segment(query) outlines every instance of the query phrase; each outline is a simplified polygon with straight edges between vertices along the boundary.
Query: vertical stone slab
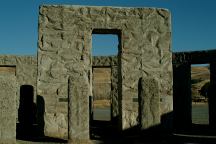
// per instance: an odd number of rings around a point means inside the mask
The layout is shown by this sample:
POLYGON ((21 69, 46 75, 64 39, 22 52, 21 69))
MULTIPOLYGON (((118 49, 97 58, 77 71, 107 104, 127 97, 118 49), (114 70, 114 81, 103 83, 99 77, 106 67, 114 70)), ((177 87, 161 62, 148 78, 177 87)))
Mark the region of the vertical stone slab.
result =
POLYGON ((111 98, 112 102, 111 109, 112 111, 111 112, 112 118, 111 116, 112 121, 114 124, 118 122, 119 116, 119 105, 117 104, 119 104, 118 100, 119 102, 118 95, 118 66, 112 66, 111 69, 111 98))
POLYGON ((81 143, 88 142, 89 138, 89 102, 88 89, 88 85, 86 79, 82 76, 70 76, 69 79, 69 108, 68 110, 69 118, 68 122, 69 126, 69 134, 68 139, 69 137, 69 142, 76 143, 81 143))
POLYGON ((212 62, 214 63, 210 63, 210 89, 208 94, 209 100, 208 98, 209 106, 209 125, 214 128, 216 128, 216 62, 212 62))
POLYGON ((14 75, 4 74, 5 75, 0 75, 0 143, 1 143, 7 144, 16 143, 16 96, 17 88, 16 79, 14 75))
POLYGON ((157 81, 153 78, 144 77, 140 79, 139 84, 139 116, 141 129, 144 130, 155 126, 159 124, 160 124, 160 107, 159 86, 158 81, 157 81))
POLYGON ((191 110, 192 106, 191 89, 191 68, 190 64, 175 64, 173 67, 173 82, 174 80, 173 87, 173 95, 174 103, 173 101, 174 111, 174 127, 176 131, 177 132, 184 131, 190 128, 192 121, 191 110))

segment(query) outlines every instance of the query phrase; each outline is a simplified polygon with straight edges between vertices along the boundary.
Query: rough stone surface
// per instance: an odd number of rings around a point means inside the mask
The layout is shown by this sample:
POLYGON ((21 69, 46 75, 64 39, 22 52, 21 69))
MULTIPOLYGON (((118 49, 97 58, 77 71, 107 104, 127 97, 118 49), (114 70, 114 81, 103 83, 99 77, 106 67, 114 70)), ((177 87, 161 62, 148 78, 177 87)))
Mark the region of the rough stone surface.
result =
POLYGON ((69 79, 69 122, 68 121, 69 127, 69 135, 68 137, 70 141, 80 141, 84 140, 88 141, 89 139, 89 107, 88 103, 89 99, 88 94, 88 80, 85 79, 85 77, 74 76, 70 76, 69 79), (81 84, 76 84, 78 83, 83 83, 81 84))
MULTIPOLYGON (((91 50, 91 45, 92 33, 109 33, 116 34, 120 37, 119 54, 119 67, 118 71, 119 87, 119 108, 121 129, 126 129, 134 126, 138 124, 137 118, 138 114, 138 102, 134 102, 133 98, 138 96, 138 82, 141 77, 151 76, 159 80, 159 89, 161 97, 172 97, 172 56, 170 46, 171 36, 170 14, 166 9, 146 8, 123 8, 101 7, 67 6, 50 5, 40 7, 39 26, 39 32, 38 67, 37 93, 43 97, 45 101, 45 112, 50 114, 61 113, 65 115, 65 119, 67 119, 67 111, 59 111, 59 97, 67 97, 67 81, 69 75, 75 75, 87 81, 86 85, 89 90, 87 96, 92 95, 91 72, 92 67, 91 50)), ((172 111, 172 106, 166 111, 160 112, 163 114, 172 111)), ((62 122, 54 124, 58 125, 62 122)), ((66 103, 63 104, 67 107, 66 103)))
POLYGON ((93 56, 92 62, 92 66, 95 67, 109 67, 116 66, 118 65, 118 61, 117 56, 93 56))
POLYGON ((20 101, 20 87, 23 85, 30 85, 34 87, 34 102, 36 102, 36 91, 37 73, 37 61, 36 57, 30 56, 22 56, 4 55, 0 55, 0 74, 5 73, 9 73, 15 75, 17 80, 18 85, 17 86, 16 106, 16 118, 18 122, 18 112, 20 101), (3 67, 4 69, 6 66, 7 70, 3 71, 3 67))
POLYGON ((157 82, 154 78, 144 77, 140 79, 139 94, 139 103, 140 125, 142 130, 144 130, 155 126, 160 124, 160 104, 159 89, 158 80, 157 82))
POLYGON ((119 84, 118 81, 118 66, 116 65, 112 65, 111 70, 111 117, 112 121, 118 121, 119 119, 119 100, 118 85, 119 84))
POLYGON ((14 75, 6 74, 0 74, 0 122, 0 143, 5 144, 16 143, 16 99, 17 85, 16 78, 14 75))

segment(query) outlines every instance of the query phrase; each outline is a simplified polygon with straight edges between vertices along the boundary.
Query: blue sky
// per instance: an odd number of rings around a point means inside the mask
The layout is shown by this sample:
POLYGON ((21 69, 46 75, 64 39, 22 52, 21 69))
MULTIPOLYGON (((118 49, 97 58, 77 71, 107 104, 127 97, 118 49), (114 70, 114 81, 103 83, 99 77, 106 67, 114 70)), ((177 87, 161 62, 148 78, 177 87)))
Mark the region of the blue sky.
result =
MULTIPOLYGON (((37 28, 38 24, 38 11, 39 5, 44 4, 63 4, 84 5, 107 6, 141 7, 159 7, 166 8, 170 10, 172 14, 172 50, 175 52, 180 51, 203 50, 212 49, 216 49, 216 0, 0 0, 0 54, 34 55, 36 55, 37 51, 37 40, 38 32, 37 28)), ((95 55, 102 54, 102 55, 116 53, 112 48, 117 46, 117 38, 115 37, 98 38, 98 36, 93 36, 93 43, 94 51, 95 55), (107 49, 106 53, 103 52, 107 49), (109 43, 111 48, 109 48, 109 43), (100 48, 103 46, 103 49, 100 48)))

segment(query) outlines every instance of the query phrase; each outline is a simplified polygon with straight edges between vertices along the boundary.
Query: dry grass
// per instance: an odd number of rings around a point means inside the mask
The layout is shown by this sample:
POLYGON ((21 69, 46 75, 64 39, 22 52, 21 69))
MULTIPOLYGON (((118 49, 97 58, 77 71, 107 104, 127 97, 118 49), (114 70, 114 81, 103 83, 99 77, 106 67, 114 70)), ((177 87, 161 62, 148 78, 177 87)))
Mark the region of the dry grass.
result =
POLYGON ((210 81, 210 72, 207 66, 195 66, 191 67, 191 78, 192 82, 191 87, 192 93, 192 97, 195 96, 200 96, 199 91, 200 89, 201 91, 202 86, 203 86, 208 82, 210 81))
MULTIPOLYGON (((192 81, 196 80, 194 81, 196 82, 192 83, 191 88, 192 92, 192 96, 200 96, 199 91, 204 84, 210 81, 210 73, 208 67, 203 66, 197 67, 199 66, 195 66, 191 67, 191 77, 192 81)), ((111 103, 111 101, 109 100, 95 100, 94 103, 93 102, 95 108, 103 108, 110 107, 111 103)))
POLYGON ((103 108, 110 107, 111 103, 110 100, 95 100, 93 103, 94 107, 97 108, 103 108))
POLYGON ((16 69, 15 67, 7 67, 1 66, 0 69, 0 73, 14 73, 15 75, 16 69))
POLYGON ((192 79, 200 79, 205 80, 209 79, 210 72, 208 68, 209 67, 203 67, 205 66, 200 67, 196 66, 197 67, 191 67, 191 75, 192 79))

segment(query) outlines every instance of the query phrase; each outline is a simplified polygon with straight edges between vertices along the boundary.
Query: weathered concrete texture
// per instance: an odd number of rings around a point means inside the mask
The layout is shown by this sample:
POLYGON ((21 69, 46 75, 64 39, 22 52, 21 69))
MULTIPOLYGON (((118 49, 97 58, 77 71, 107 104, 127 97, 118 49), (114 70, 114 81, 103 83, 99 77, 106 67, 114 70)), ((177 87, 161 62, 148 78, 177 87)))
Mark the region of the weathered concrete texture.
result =
POLYGON ((69 127, 69 132, 68 136, 69 140, 75 142, 73 143, 77 143, 74 141, 88 141, 89 139, 89 103, 88 90, 89 92, 88 85, 88 80, 84 79, 86 78, 81 76, 75 75, 77 76, 70 76, 69 79, 69 112, 69 123, 68 121, 69 127))
POLYGON ((16 78, 14 75, 6 74, 0 74, 0 143, 3 144, 7 144, 16 143, 16 99, 17 85, 16 78))
POLYGON ((140 79, 139 86, 139 105, 140 123, 141 129, 144 130, 155 126, 160 124, 160 106, 159 87, 158 80, 157 82, 154 78, 144 77, 140 79))
POLYGON ((107 67, 118 66, 118 60, 117 56, 94 56, 92 60, 92 66, 95 67, 107 67))
MULTIPOLYGON (((133 102, 132 99, 138 97, 138 81, 140 77, 153 77, 159 80, 159 89, 161 97, 170 97, 170 103, 172 103, 172 64, 170 46, 170 41, 171 37, 170 32, 171 32, 170 25, 170 17, 169 12, 163 9, 141 9, 142 13, 139 18, 131 17, 127 24, 124 24, 128 27, 122 30, 122 42, 121 65, 121 73, 122 81, 121 79, 122 89, 122 124, 122 128, 124 129, 132 127, 138 124, 137 118, 138 110, 137 106, 137 102, 133 102)), ((161 111, 161 115, 172 111, 172 107, 170 107, 165 111, 161 111)), ((160 103, 163 104, 167 103, 160 103)))
MULTIPOLYGON (((138 103, 133 101, 133 97, 138 97, 138 82, 140 77, 150 76, 160 80, 159 85, 160 95, 167 97, 172 96, 172 61, 170 45, 171 35, 170 14, 166 9, 146 8, 122 8, 100 7, 66 6, 54 6, 43 6, 40 8, 39 27, 38 74, 37 90, 39 95, 43 96, 45 101, 45 112, 52 114, 61 113, 65 114, 65 119, 67 119, 67 112, 61 112, 58 110, 59 106, 58 97, 67 97, 67 88, 66 90, 68 75, 77 75, 81 73, 83 74, 79 76, 89 80, 87 87, 89 90, 89 97, 91 94, 91 80, 90 82, 92 64, 91 57, 91 45, 92 33, 107 33, 118 34, 120 39, 119 54, 118 54, 120 62, 119 76, 119 85, 123 85, 120 89, 119 103, 121 104, 120 115, 122 122, 121 129, 126 129, 134 126, 138 124, 137 118, 138 114, 138 103), (61 90, 61 94, 57 93, 61 90)), ((173 110, 171 108, 167 111, 163 111, 162 113, 166 113, 173 110)), ((54 124, 59 125, 59 123, 54 124)))
POLYGON ((118 66, 113 65, 111 68, 111 117, 112 121, 118 121, 119 117, 119 102, 118 87, 118 66))
POLYGON ((18 83, 17 88, 16 107, 16 112, 17 110, 16 116, 18 122, 18 110, 20 102, 20 87, 23 85, 30 85, 34 87, 34 103, 36 100, 36 90, 37 72, 37 61, 36 57, 30 56, 22 56, 4 55, 0 55, 0 67, 5 67, 8 69, 5 71, 0 71, 0 74, 4 72, 5 73, 9 73, 15 75, 18 83))

